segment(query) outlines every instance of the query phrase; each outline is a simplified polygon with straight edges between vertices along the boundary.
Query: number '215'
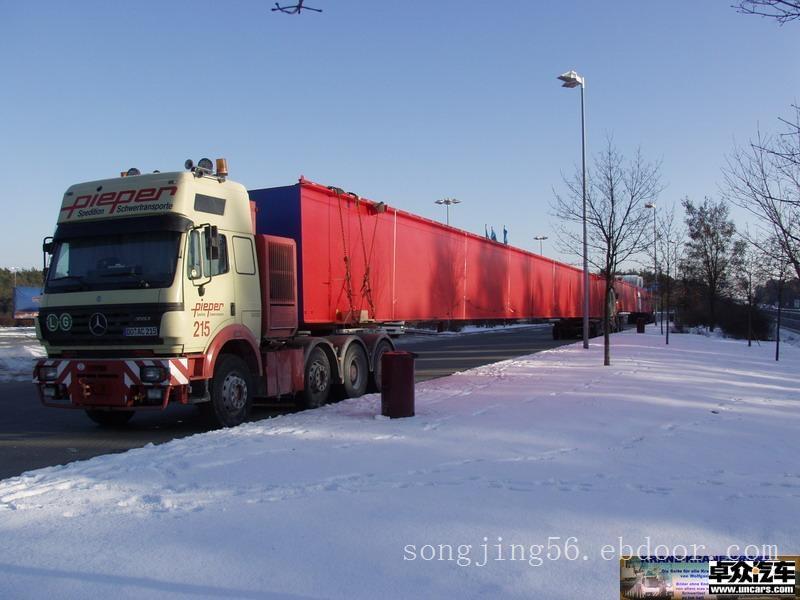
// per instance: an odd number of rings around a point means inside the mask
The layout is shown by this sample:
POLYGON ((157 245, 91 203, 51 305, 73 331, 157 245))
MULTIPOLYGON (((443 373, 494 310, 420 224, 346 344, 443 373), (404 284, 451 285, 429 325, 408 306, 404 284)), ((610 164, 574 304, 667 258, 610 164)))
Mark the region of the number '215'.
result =
POLYGON ((210 334, 210 321, 194 321, 194 332, 193 337, 208 337, 210 334))

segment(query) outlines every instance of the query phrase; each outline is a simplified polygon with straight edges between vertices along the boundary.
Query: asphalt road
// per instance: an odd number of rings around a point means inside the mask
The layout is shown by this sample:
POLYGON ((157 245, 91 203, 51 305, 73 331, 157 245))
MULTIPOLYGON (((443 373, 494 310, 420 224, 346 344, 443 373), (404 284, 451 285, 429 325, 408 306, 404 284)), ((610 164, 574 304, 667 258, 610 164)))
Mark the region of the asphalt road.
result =
MULTIPOLYGON (((786 310, 786 309, 782 311, 781 318, 781 324, 783 328, 791 329, 795 331, 800 331, 800 311, 792 309, 786 310)), ((777 311, 772 309, 771 314, 777 319, 777 311)))
MULTIPOLYGON (((32 383, 16 383, 0 383, 0 479, 18 475, 26 471, 47 466, 58 465, 107 453, 120 452, 152 443, 156 444, 206 431, 208 427, 200 417, 196 407, 172 406, 163 412, 139 412, 124 429, 104 429, 91 422, 82 411, 41 407, 32 383)), ((419 355, 416 365, 416 380, 421 381, 482 365, 543 350, 570 342, 552 340, 551 331, 548 327, 518 329, 454 336, 408 336, 397 340, 398 349, 413 351, 419 355)), ((253 419, 257 420, 294 411, 290 406, 273 405, 254 409, 253 419)))

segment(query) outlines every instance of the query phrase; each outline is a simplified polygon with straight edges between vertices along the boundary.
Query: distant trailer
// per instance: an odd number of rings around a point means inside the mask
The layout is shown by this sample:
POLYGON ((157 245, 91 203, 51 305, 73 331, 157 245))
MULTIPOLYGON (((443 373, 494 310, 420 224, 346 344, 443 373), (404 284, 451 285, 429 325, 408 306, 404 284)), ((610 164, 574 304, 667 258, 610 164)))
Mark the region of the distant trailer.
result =
MULTIPOLYGON (((248 191, 257 208, 256 232, 291 238, 297 243, 300 328, 312 330, 355 323, 452 320, 458 321, 545 318, 573 319, 582 316, 582 269, 494 241, 331 187, 327 187, 302 179, 297 185, 248 191)), ((615 281, 618 313, 649 312, 649 296, 646 291, 624 280, 615 281)), ((590 317, 597 320, 603 316, 604 281, 594 274, 590 280, 590 317)))
POLYGON ((35 319, 38 315, 42 292, 41 287, 34 287, 18 286, 14 288, 13 297, 13 319, 35 319))

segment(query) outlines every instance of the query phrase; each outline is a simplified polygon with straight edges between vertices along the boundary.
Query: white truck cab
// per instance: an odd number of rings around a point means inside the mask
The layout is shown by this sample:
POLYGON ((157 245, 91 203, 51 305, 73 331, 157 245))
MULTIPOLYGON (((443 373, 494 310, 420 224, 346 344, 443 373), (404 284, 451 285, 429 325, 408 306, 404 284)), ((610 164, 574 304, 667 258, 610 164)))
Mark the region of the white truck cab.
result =
MULTIPOLYGON (((207 380, 212 376, 217 356, 228 341, 238 345, 240 357, 256 372, 260 372, 261 300, 251 204, 245 187, 228 179, 225 161, 218 161, 216 173, 206 158, 196 166, 187 160, 187 171, 141 174, 134 168, 118 178, 75 184, 65 192, 54 236, 45 241, 44 250, 51 254, 36 332, 49 357, 38 364, 34 376, 45 404, 86 408, 91 418, 104 424, 120 424, 130 418, 132 411, 109 410, 115 408, 162 408, 171 400, 208 400, 207 380), (191 379, 204 382, 192 389, 191 379)), ((234 397, 236 390, 230 385, 229 396, 234 397)))

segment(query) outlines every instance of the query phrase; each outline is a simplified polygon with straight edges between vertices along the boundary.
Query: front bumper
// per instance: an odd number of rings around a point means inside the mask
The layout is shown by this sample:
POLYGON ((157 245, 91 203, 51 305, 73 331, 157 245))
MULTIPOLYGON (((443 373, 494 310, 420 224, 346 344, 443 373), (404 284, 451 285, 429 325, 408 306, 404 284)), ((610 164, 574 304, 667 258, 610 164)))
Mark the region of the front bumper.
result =
POLYGON ((37 361, 33 374, 33 382, 37 387, 41 402, 46 406, 66 408, 108 408, 124 410, 163 409, 171 402, 189 403, 193 361, 188 358, 170 358, 166 359, 44 359, 37 361), (163 380, 156 382, 142 381, 141 372, 144 367, 158 367, 162 369, 163 380))

